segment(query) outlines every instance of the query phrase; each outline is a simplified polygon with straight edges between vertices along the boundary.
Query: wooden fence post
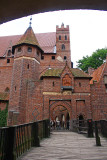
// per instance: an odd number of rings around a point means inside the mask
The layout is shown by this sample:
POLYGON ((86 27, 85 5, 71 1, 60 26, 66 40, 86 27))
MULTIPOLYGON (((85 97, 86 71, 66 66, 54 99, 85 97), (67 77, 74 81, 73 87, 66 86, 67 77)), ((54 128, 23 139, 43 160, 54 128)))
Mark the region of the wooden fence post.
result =
POLYGON ((32 125, 32 134, 31 132, 32 136, 31 134, 32 140, 32 146, 35 147, 39 147, 40 145, 40 140, 38 136, 38 122, 34 122, 32 125))
POLYGON ((88 125, 88 137, 94 137, 93 132, 93 123, 91 119, 90 119, 87 121, 88 125))
POLYGON ((45 130, 46 122, 47 121, 43 120, 43 138, 46 138, 46 131, 45 130))
POLYGON ((50 122, 51 121, 47 120, 45 122, 45 129, 46 137, 48 138, 50 135, 50 122))
POLYGON ((5 156, 4 160, 16 160, 16 156, 15 145, 15 127, 9 127, 8 129, 7 127, 6 140, 6 145, 5 152, 5 156))
POLYGON ((95 121, 95 132, 96 142, 96 146, 101 146, 100 138, 98 134, 98 130, 97 121, 95 121))

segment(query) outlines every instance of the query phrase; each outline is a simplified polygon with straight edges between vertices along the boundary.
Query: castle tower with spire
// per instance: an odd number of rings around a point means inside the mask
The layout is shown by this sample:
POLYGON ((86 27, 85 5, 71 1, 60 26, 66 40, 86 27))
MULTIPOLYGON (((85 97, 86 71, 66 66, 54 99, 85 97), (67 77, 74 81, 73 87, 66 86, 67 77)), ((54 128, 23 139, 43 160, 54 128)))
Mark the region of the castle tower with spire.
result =
MULTIPOLYGON (((8 47, 5 47, 7 51, 4 55, 0 60, 1 67, 0 70, 1 79, 0 84, 0 91, 2 92, 0 97, 2 108, 4 107, 4 102, 7 103, 7 99, 9 101, 8 112, 8 126, 13 125, 17 125, 46 119, 57 120, 64 121, 65 125, 69 120, 70 124, 70 128, 73 129, 73 125, 75 121, 80 120, 85 121, 92 118, 92 109, 93 108, 102 102, 99 101, 99 93, 104 102, 105 102, 103 106, 105 116, 106 110, 107 80, 106 67, 105 63, 94 74, 92 81, 92 85, 90 87, 90 81, 92 77, 77 68, 72 68, 71 66, 70 43, 69 26, 64 27, 63 23, 60 28, 58 25, 56 28, 56 33, 43 33, 35 35, 32 29, 31 22, 25 33, 21 36, 10 36, 5 38, 1 38, 0 45, 2 46, 0 51, 4 52, 3 51, 4 40, 8 40, 8 43, 4 44, 8 47), (96 96, 97 100, 96 102, 91 98, 96 96), (6 62, 6 60, 12 58, 12 62, 7 61, 6 62), (99 89, 99 82, 101 83, 100 87, 101 91, 99 89), (5 44, 9 44, 10 43, 9 47, 5 44), (97 84, 97 82, 99 77, 99 81, 97 84), (95 90, 97 91, 95 94, 95 90), (98 90, 95 89, 98 88, 98 90)), ((98 118, 97 112, 93 112, 95 113, 94 118, 98 118)), ((101 106, 97 109, 100 111, 101 106)))
POLYGON ((28 81, 33 80, 31 81, 36 80, 39 78, 39 69, 41 53, 43 53, 43 51, 40 47, 38 42, 32 29, 31 25, 30 25, 24 34, 20 39, 17 44, 13 46, 12 51, 14 54, 14 60, 12 78, 10 94, 9 107, 8 125, 10 125, 15 124, 15 121, 19 122, 17 124, 21 124, 26 122, 27 116, 27 107, 26 109, 27 103, 27 93, 28 81))

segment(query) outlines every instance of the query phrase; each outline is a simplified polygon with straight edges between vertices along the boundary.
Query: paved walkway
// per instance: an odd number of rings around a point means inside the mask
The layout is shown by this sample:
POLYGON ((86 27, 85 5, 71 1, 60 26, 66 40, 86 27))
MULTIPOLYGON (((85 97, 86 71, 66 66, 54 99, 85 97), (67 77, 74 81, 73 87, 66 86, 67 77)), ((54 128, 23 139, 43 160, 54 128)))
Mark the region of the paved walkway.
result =
POLYGON ((107 160, 107 139, 103 138, 101 138, 101 142, 102 146, 100 147, 95 146, 95 138, 86 138, 84 135, 72 132, 52 132, 51 137, 51 138, 46 139, 41 142, 41 147, 35 148, 33 148, 22 156, 21 156, 19 160, 62 160, 60 159, 65 160, 107 160))

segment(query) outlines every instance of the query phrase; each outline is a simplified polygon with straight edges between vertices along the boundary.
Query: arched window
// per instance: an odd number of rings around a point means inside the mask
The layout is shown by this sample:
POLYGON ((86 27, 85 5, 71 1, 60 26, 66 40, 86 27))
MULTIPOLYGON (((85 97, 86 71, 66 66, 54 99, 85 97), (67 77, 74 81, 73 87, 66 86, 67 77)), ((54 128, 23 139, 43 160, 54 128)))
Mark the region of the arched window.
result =
POLYGON ((11 90, 7 87, 6 86, 5 92, 9 92, 11 90))
POLYGON ((79 125, 80 127, 84 127, 85 123, 84 125, 84 117, 81 113, 79 116, 79 125))
POLYGON ((39 56, 39 51, 37 51, 37 56, 39 56))
POLYGON ((61 35, 59 35, 59 40, 61 40, 61 35))
POLYGON ((41 59, 42 60, 44 60, 44 56, 42 54, 41 59))
POLYGON ((79 87, 81 87, 81 83, 79 81, 79 87))
POLYGON ((29 69, 29 63, 27 66, 27 69, 29 69))
POLYGON ((16 85, 15 87, 15 92, 16 90, 16 85))
POLYGON ((66 45, 62 44, 62 50, 65 50, 65 46, 66 45))
POLYGON ((64 60, 67 60, 67 58, 68 57, 64 56, 64 60))
POLYGON ((65 34, 65 40, 67 40, 67 36, 65 34))
POLYGON ((53 80, 53 88, 55 84, 53 80))
POLYGON ((8 50, 7 56, 11 56, 11 50, 8 50))
POLYGON ((32 52, 32 48, 30 47, 28 47, 28 52, 32 52))
POLYGON ((10 59, 7 59, 7 63, 10 63, 10 59))
POLYGON ((21 52, 21 48, 20 46, 17 50, 17 52, 21 52))

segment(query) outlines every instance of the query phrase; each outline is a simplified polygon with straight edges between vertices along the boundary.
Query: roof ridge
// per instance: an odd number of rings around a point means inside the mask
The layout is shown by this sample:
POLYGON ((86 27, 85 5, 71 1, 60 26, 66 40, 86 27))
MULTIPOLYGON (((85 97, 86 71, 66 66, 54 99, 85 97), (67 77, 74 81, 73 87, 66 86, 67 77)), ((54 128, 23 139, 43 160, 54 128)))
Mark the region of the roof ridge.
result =
POLYGON ((14 44, 12 51, 13 49, 13 53, 14 51, 17 46, 25 44, 34 46, 38 47, 39 51, 40 49, 42 53, 43 51, 39 44, 35 34, 34 33, 32 27, 30 27, 32 26, 28 27, 24 34, 23 34, 19 40, 16 44, 15 46, 14 44))
MULTIPOLYGON (((22 34, 16 34, 14 35, 10 35, 0 36, 0 38, 2 38, 5 37, 3 38, 7 37, 20 36, 24 35, 22 34)), ((35 36, 36 35, 40 34, 38 35, 42 34, 40 35, 44 34, 53 33, 57 33, 55 32, 49 32, 37 33, 34 32, 35 36)))
POLYGON ((17 43, 18 46, 18 44, 27 43, 39 46, 39 44, 35 35, 33 31, 32 27, 28 27, 27 29, 20 39, 17 43))
MULTIPOLYGON (((56 76, 56 77, 60 77, 63 71, 63 69, 60 68, 52 68, 47 70, 41 75, 41 77, 53 77, 54 76, 55 77, 56 76)), ((81 70, 77 68, 74 69, 74 68, 71 68, 70 71, 75 78, 77 77, 77 78, 91 78, 91 76, 85 73, 84 71, 81 72, 81 70), (71 69, 72 69, 72 72, 71 69), (73 71, 73 70, 75 70, 73 71), (74 71, 75 71, 75 72, 74 71), (77 72, 78 71, 78 72, 77 72), (85 73, 85 74, 84 73, 85 73)))
POLYGON ((106 64, 107 63, 104 63, 96 69, 95 70, 92 75, 93 78, 92 79, 90 82, 90 84, 93 84, 93 81, 96 80, 98 81, 96 82, 99 82, 104 71, 106 64))
POLYGON ((104 64, 104 66, 100 75, 99 82, 104 71, 106 64, 107 63, 104 63, 100 66, 103 66, 104 64))

